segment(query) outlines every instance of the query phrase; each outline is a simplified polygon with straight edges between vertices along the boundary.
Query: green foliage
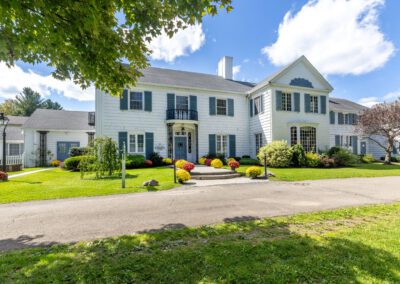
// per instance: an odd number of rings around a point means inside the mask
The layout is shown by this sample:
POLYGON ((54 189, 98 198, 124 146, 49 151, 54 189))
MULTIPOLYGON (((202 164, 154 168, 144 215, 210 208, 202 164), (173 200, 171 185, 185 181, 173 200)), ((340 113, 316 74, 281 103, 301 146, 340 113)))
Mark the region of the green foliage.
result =
POLYGON ((342 149, 342 148, 334 146, 335 147, 331 147, 328 151, 327 154, 330 158, 331 157, 342 149))
POLYGON ((258 165, 260 164, 259 160, 255 159, 247 158, 243 158, 240 160, 240 164, 243 165, 258 165))
POLYGON ((78 171, 78 167, 80 162, 82 158, 82 156, 74 156, 76 157, 71 157, 64 160, 64 167, 68 170, 74 171, 78 171))
POLYGON ((154 152, 150 154, 149 159, 151 162, 152 160, 152 165, 156 167, 164 165, 163 164, 163 158, 159 153, 155 152, 154 152))
POLYGON ((171 165, 172 163, 172 159, 170 158, 163 158, 162 161, 163 164, 166 165, 171 165))
POLYGON ((93 149, 89 147, 72 147, 69 152, 69 157, 81 156, 84 155, 89 154, 93 154, 93 149))
POLYGON ((61 163, 61 161, 57 160, 52 160, 50 164, 52 167, 59 167, 61 163))
POLYGON ((121 91, 121 86, 133 85, 141 75, 140 70, 148 66, 148 58, 151 52, 149 43, 164 32, 170 37, 190 25, 202 22, 202 18, 207 14, 213 15, 217 14, 219 8, 228 11, 232 10, 231 0, 193 0, 189 1, 135 0, 122 1, 118 0, 100 1, 95 0, 79 1, 61 1, 41 0, 28 2, 12 1, 0 1, 0 60, 12 65, 19 60, 34 64, 44 62, 56 70, 51 74, 58 79, 71 79, 85 89, 92 83, 98 88, 116 95, 121 91), (124 21, 119 22, 115 14, 121 14, 124 21), (125 65, 122 59, 126 60, 129 64, 125 65))
POLYGON ((261 167, 255 166, 253 166, 246 169, 246 176, 253 178, 255 178, 259 176, 260 174, 261 176, 261 167))
POLYGON ((95 172, 96 170, 97 165, 96 160, 96 156, 92 155, 84 155, 83 157, 82 155, 79 163, 78 168, 79 169, 81 174, 81 178, 84 178, 84 176, 86 173, 95 172))
POLYGON ((145 158, 143 155, 139 154, 133 154, 135 155, 128 154, 126 160, 126 167, 127 169, 140 168, 144 167, 145 163, 145 158))
POLYGON ((337 166, 350 166, 355 164, 359 162, 359 157, 353 154, 348 150, 346 149, 340 148, 340 149, 334 152, 331 157, 332 158, 334 159, 337 166))
POLYGON ((306 153, 302 145, 298 144, 296 144, 291 147, 292 151, 291 166, 298 167, 307 166, 306 153))
POLYGON ((316 153, 311 152, 307 152, 306 155, 306 163, 308 167, 310 167, 314 168, 320 166, 320 158, 318 154, 316 153))
POLYGON ((53 109, 60 110, 62 109, 61 105, 48 99, 47 100, 43 99, 39 93, 34 91, 30 87, 25 87, 22 92, 13 99, 8 100, 2 104, 2 108, 5 108, 5 112, 10 115, 23 116, 29 116, 37 109, 53 109))
POLYGON ((111 176, 114 172, 118 170, 120 166, 118 155, 118 149, 115 141, 114 141, 109 137, 97 137, 94 142, 94 153, 96 157, 96 173, 97 177, 102 177, 106 175, 111 176))
POLYGON ((330 156, 324 155, 320 157, 320 166, 324 168, 331 168, 336 167, 336 163, 334 159, 329 157, 330 156))
POLYGON ((376 160, 375 159, 371 154, 365 154, 367 155, 362 155, 360 160, 362 161, 360 162, 367 163, 372 163, 376 160))
POLYGON ((259 152, 257 157, 263 165, 264 163, 264 153, 268 154, 267 155, 267 164, 272 167, 280 168, 285 167, 289 167, 291 161, 292 155, 292 151, 288 143, 284 140, 279 141, 273 141, 265 146, 260 148, 259 152))

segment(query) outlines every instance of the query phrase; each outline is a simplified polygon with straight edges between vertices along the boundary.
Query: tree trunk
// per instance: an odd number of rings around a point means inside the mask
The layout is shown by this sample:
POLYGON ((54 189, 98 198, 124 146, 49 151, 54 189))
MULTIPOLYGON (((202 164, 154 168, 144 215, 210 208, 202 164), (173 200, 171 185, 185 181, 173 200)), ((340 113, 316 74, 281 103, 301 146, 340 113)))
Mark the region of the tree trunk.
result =
POLYGON ((389 165, 390 163, 391 165, 391 155, 392 151, 390 151, 386 150, 386 153, 384 163, 389 165))

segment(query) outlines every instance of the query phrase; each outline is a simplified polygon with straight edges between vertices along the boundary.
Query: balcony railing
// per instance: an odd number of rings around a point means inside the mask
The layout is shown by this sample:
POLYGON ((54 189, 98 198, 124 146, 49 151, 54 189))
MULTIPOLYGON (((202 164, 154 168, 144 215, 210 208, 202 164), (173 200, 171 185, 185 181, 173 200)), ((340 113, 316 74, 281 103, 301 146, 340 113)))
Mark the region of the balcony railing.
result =
POLYGON ((167 120, 198 120, 198 112, 194 110, 176 109, 170 109, 166 111, 167 120))

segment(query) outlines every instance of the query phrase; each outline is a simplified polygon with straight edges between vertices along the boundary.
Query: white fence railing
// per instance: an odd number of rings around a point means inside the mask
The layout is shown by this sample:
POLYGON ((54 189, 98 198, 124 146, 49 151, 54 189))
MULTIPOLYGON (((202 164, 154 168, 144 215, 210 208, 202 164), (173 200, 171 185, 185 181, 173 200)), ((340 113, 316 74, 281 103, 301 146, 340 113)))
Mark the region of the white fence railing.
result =
MULTIPOLYGON (((7 166, 12 165, 21 165, 23 162, 23 156, 21 155, 17 155, 19 156, 7 156, 6 159, 6 164, 7 166)), ((3 164, 2 157, 0 157, 0 165, 2 165, 3 164)))

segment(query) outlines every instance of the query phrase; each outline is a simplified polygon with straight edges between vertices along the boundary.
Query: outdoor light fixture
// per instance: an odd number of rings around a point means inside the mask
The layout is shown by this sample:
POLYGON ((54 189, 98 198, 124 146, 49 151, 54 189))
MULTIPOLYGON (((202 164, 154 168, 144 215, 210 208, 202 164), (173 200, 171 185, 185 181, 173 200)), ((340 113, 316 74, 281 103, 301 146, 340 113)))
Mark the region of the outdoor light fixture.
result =
POLYGON ((0 125, 4 126, 3 127, 3 147, 2 164, 2 169, 5 173, 6 171, 6 130, 9 120, 4 114, 5 113, 0 113, 0 125))

